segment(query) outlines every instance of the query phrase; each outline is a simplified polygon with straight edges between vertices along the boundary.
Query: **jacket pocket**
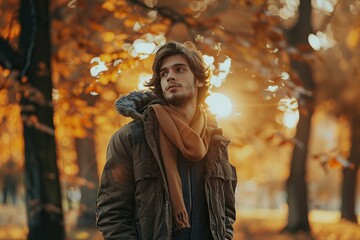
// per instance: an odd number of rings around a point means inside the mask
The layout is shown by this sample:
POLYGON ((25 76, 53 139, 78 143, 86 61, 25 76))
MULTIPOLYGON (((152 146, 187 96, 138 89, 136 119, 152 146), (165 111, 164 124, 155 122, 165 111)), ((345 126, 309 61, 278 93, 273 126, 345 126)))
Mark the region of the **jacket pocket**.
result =
POLYGON ((216 202, 215 208, 217 208, 213 210, 216 210, 220 216, 225 216, 225 196, 224 187, 226 183, 227 182, 233 180, 233 167, 228 162, 224 161, 215 161, 213 169, 209 179, 209 184, 211 191, 212 200, 216 202))
POLYGON ((136 162, 134 167, 136 187, 135 188, 135 204, 136 214, 137 218, 150 218, 155 216, 159 213, 161 206, 161 186, 157 167, 156 163, 154 159, 148 158, 150 159, 142 159, 136 162))
POLYGON ((215 239, 224 239, 226 232, 225 228, 226 228, 225 220, 226 218, 226 207, 225 205, 227 196, 225 195, 231 193, 227 192, 227 187, 229 183, 235 179, 234 174, 233 166, 229 162, 220 160, 216 160, 213 167, 212 172, 208 181, 209 194, 210 212, 212 215, 211 217, 215 223, 214 227, 216 230, 216 235, 215 239))

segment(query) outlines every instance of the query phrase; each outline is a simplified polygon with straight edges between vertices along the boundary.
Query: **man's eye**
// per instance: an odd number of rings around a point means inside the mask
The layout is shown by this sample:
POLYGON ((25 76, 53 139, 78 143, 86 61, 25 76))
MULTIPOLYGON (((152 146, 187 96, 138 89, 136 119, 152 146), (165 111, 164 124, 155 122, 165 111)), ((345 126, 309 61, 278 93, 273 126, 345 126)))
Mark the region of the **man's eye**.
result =
POLYGON ((185 70, 185 68, 181 67, 177 68, 177 71, 180 72, 184 72, 185 70))
POLYGON ((167 72, 161 72, 160 75, 161 79, 163 77, 165 77, 167 76, 167 72))

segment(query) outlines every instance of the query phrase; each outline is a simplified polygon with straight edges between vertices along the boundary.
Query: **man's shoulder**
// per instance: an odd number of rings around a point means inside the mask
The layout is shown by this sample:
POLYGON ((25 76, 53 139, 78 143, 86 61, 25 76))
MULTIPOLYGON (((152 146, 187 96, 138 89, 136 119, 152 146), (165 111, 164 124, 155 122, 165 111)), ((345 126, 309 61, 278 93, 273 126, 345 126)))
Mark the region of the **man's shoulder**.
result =
POLYGON ((115 135, 124 135, 135 134, 139 132, 143 132, 143 124, 136 121, 132 121, 128 123, 119 128, 116 132, 115 135))
POLYGON ((110 145, 124 144, 130 147, 133 147, 133 144, 140 143, 139 139, 145 139, 144 130, 143 131, 143 126, 142 124, 135 121, 132 121, 128 123, 119 128, 111 137, 110 141, 110 145))
POLYGON ((118 140, 123 139, 120 141, 126 141, 130 143, 131 144, 143 142, 145 141, 145 133, 143 124, 136 121, 131 121, 120 128, 113 134, 113 138, 120 139, 118 140))

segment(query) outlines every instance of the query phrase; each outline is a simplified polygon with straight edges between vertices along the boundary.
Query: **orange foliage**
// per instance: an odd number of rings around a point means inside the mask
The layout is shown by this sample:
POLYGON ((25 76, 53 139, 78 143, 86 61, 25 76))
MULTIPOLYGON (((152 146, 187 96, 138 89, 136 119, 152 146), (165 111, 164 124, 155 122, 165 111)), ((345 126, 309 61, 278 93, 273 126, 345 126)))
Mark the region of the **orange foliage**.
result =
POLYGON ((0 91, 0 148, 1 148, 0 155, 0 168, 8 159, 13 158, 20 170, 23 165, 24 156, 23 155, 23 150, 22 125, 20 117, 20 106, 16 103, 11 101, 10 95, 14 92, 4 89, 0 91))
MULTIPOLYGON (((96 129, 95 137, 100 146, 97 147, 99 159, 103 160, 107 142, 111 134, 126 121, 118 116, 113 109, 113 103, 117 96, 137 88, 139 72, 151 72, 151 61, 141 59, 142 55, 136 52, 133 45, 135 40, 142 39, 158 46, 169 40, 185 41, 190 40, 196 43, 203 53, 215 57, 215 62, 221 62, 228 55, 234 62, 232 71, 227 80, 228 84, 222 88, 237 97, 235 105, 244 105, 248 102, 267 104, 257 93, 271 80, 280 90, 271 94, 270 107, 265 107, 254 110, 238 107, 237 111, 244 113, 244 117, 235 119, 250 128, 268 128, 268 124, 273 124, 273 130, 282 129, 272 119, 276 113, 276 102, 284 95, 290 96, 305 90, 292 82, 297 76, 291 72, 290 57, 304 58, 304 49, 288 47, 277 17, 269 14, 265 1, 166 1, 156 4, 157 1, 143 1, 107 0, 105 1, 75 1, 69 6, 69 1, 54 1, 52 8, 52 32, 53 49, 52 66, 54 87, 58 92, 57 98, 53 100, 54 110, 55 134, 58 145, 60 170, 66 175, 75 175, 78 171, 76 167, 76 152, 73 139, 86 137, 89 129, 96 129), (90 76, 90 60, 99 56, 105 63, 109 70, 94 78, 90 76), (291 76, 286 81, 279 76, 285 72, 291 76)), ((300 143, 284 134, 274 133, 270 139, 261 139, 266 143, 273 143, 277 146, 286 146, 300 143)), ((9 36, 9 23, 13 13, 6 11, 0 21, 0 36, 9 36)), ((347 36, 349 46, 355 48, 359 42, 356 37, 360 29, 354 28, 347 36)), ((9 37, 15 40, 19 33, 18 25, 14 24, 9 37)), ((37 100, 42 98, 30 89, 26 89, 25 94, 33 94, 37 100)), ((0 74, 5 78, 10 74, 7 69, 0 74)), ((13 122, 21 125, 19 118, 13 122)), ((232 130, 230 134, 242 134, 232 130)), ((0 108, 0 117, 5 115, 0 108)), ((6 111, 17 112, 16 111, 6 108, 6 111)), ((6 1, 13 4, 19 1, 6 1)), ((0 144, 7 146, 3 140, 0 144)), ((16 150, 22 145, 18 143, 16 150)), ((329 164, 337 164, 329 160, 329 164)))

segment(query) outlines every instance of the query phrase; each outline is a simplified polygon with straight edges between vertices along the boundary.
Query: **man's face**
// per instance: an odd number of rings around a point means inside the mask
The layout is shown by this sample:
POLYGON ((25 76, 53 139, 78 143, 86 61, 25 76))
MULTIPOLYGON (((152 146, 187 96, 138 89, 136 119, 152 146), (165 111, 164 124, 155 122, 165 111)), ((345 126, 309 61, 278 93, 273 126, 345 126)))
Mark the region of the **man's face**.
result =
POLYGON ((184 56, 180 55, 174 55, 164 59, 160 68, 161 88, 165 99, 170 105, 177 106, 181 106, 186 104, 191 101, 197 101, 198 87, 202 87, 204 83, 199 83, 199 81, 194 79, 195 77, 190 68, 184 56))

